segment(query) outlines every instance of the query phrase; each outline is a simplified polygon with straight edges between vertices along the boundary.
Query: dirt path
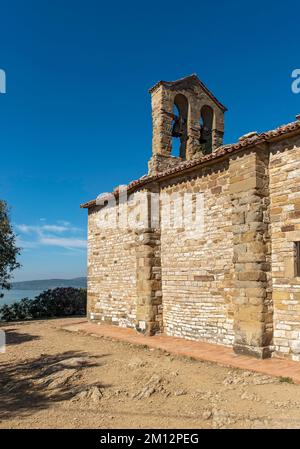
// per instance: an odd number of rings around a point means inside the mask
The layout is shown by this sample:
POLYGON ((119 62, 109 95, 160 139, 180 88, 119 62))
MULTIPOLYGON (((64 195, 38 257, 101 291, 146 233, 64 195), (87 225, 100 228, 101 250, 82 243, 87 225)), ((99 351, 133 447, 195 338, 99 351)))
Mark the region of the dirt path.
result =
POLYGON ((234 428, 283 428, 300 427, 300 387, 265 376, 244 371, 232 370, 209 363, 174 357, 162 352, 96 337, 70 333, 61 329, 69 320, 52 320, 29 323, 13 324, 0 327, 7 332, 7 352, 0 355, 0 428, 234 428))

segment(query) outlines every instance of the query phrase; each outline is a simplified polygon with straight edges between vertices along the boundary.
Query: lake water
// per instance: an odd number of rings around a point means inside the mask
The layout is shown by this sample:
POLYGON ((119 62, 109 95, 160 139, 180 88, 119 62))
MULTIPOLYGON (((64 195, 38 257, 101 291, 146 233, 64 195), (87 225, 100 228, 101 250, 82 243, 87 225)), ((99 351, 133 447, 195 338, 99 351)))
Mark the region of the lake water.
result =
POLYGON ((11 304, 17 301, 26 297, 32 299, 33 299, 43 291, 44 290, 24 290, 11 289, 11 290, 2 292, 4 293, 4 297, 0 299, 0 306, 4 305, 5 304, 11 304))

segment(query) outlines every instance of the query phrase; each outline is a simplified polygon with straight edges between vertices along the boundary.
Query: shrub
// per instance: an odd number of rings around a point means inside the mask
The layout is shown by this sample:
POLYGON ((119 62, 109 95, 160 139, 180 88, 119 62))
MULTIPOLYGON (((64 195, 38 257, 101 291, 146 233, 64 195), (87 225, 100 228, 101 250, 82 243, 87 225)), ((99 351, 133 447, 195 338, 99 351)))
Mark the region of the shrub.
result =
POLYGON ((279 382, 286 383, 288 383, 293 384, 294 382, 292 378, 290 377, 280 376, 279 378, 279 382))
POLYGON ((3 305, 0 309, 0 316, 2 321, 9 321, 24 320, 70 316, 81 316, 86 314, 86 307, 87 293, 85 289, 78 289, 70 287, 68 288, 60 288, 50 289, 43 292, 34 299, 25 298, 10 305, 3 305))

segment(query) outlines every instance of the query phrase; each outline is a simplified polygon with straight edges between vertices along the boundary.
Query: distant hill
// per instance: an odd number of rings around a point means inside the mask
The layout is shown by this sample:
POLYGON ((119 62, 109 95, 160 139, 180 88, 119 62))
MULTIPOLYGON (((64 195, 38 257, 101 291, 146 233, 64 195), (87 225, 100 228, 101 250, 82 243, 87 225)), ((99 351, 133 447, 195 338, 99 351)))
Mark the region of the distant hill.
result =
POLYGON ((86 277, 77 277, 79 278, 67 279, 55 279, 37 280, 17 282, 13 282, 11 285, 13 290, 42 290, 53 289, 59 287, 67 287, 82 288, 86 288, 87 284, 87 280, 86 277))

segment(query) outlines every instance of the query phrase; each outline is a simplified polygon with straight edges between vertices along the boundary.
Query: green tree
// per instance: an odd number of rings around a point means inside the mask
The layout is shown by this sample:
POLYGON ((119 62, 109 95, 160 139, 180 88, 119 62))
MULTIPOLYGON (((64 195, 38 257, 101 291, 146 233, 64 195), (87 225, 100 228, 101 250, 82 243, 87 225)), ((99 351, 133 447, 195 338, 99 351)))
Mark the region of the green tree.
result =
MULTIPOLYGON (((10 222, 7 205, 5 201, 0 200, 0 289, 10 289, 10 281, 12 273, 14 270, 20 267, 20 265, 17 261, 17 257, 20 253, 20 249, 16 245, 16 238, 11 225, 10 222)), ((0 293, 0 298, 4 295, 0 293)))

